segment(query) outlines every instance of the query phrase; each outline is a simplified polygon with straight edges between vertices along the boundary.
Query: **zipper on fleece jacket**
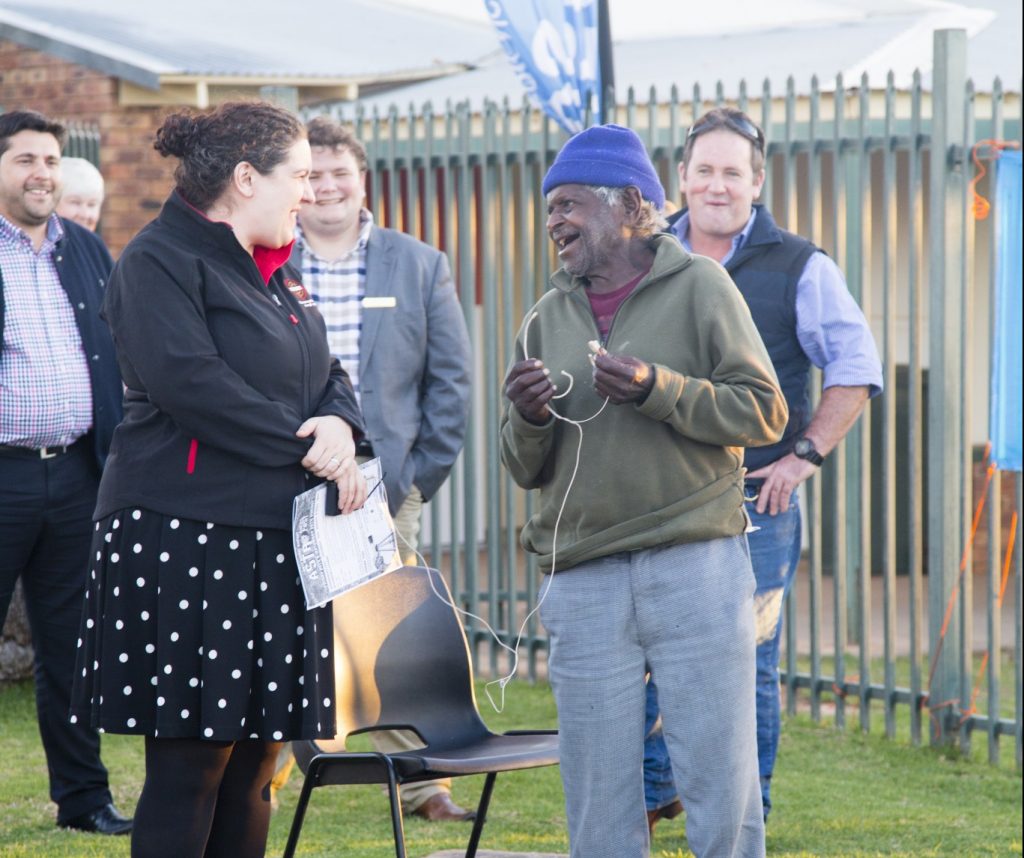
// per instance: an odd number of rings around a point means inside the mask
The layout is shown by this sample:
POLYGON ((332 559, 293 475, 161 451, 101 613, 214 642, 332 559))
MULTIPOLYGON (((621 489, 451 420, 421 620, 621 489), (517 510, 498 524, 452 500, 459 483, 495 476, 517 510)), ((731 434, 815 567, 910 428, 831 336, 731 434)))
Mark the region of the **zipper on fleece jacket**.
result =
POLYGON ((292 313, 287 311, 277 294, 270 290, 270 295, 275 304, 285 312, 289 320, 293 326, 297 326, 299 322, 298 318, 292 313))
POLYGON ((307 411, 311 411, 314 404, 312 400, 311 359, 309 348, 309 344, 303 331, 299 329, 300 322, 297 316, 288 309, 274 290, 273 279, 267 285, 268 292, 273 302, 286 315, 292 326, 298 341, 302 362, 302 376, 304 380, 303 388, 306 400, 307 411))

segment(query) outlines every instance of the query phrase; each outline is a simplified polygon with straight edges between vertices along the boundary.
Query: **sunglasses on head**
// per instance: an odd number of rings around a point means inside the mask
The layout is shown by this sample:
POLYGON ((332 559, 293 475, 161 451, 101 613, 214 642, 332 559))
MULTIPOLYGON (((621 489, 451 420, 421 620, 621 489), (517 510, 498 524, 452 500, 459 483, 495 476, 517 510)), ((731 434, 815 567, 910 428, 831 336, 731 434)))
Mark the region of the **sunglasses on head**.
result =
POLYGON ((760 152, 764 155, 764 138, 762 130, 744 116, 734 116, 726 114, 725 116, 719 115, 699 120, 691 126, 687 134, 687 142, 701 134, 725 127, 743 136, 755 145, 760 152))

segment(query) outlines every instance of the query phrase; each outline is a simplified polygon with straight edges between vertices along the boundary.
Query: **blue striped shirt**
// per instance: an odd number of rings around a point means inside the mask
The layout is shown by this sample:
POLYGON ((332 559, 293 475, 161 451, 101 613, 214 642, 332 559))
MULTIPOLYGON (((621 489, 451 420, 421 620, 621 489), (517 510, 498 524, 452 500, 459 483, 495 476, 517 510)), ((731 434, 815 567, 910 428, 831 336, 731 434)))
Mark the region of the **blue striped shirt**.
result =
MULTIPOLYGON (((810 361, 823 372, 823 388, 835 386, 867 386, 871 398, 881 393, 883 385, 882 367, 874 337, 862 311, 850 293, 842 273, 834 261, 825 253, 813 253, 807 262, 797 284, 796 299, 797 339, 810 361)), ((744 228, 733 238, 730 250, 719 262, 724 266, 746 242, 752 230, 756 217, 755 209, 744 228)), ((689 240, 689 213, 685 212, 671 228, 688 252, 693 252, 689 240)))
POLYGON ((0 214, 0 268, 4 300, 3 344, 0 353, 0 444, 35 448, 69 445, 88 432, 93 425, 92 392, 87 360, 73 309, 60 280, 55 261, 56 244, 65 234, 57 215, 51 215, 40 250, 35 250, 31 237, 0 214))

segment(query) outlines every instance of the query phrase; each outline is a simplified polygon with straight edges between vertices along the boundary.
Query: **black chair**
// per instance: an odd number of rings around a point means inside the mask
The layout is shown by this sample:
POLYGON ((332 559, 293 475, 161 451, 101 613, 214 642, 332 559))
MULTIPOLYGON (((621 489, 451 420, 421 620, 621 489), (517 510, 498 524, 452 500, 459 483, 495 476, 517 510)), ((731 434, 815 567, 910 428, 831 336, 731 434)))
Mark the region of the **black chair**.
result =
POLYGON ((481 719, 476 702, 470 653, 459 615, 436 594, 451 602, 450 592, 438 571, 419 567, 403 567, 348 592, 334 601, 336 640, 336 701, 339 734, 335 740, 294 742, 295 759, 306 774, 283 858, 293 858, 311 793, 317 787, 348 784, 388 784, 396 858, 406 857, 399 785, 444 777, 487 774, 465 857, 475 857, 497 773, 558 764, 557 731, 518 731, 500 735, 491 732, 481 719), (345 751, 347 736, 382 729, 413 730, 425 745, 422 749, 392 753, 345 751))

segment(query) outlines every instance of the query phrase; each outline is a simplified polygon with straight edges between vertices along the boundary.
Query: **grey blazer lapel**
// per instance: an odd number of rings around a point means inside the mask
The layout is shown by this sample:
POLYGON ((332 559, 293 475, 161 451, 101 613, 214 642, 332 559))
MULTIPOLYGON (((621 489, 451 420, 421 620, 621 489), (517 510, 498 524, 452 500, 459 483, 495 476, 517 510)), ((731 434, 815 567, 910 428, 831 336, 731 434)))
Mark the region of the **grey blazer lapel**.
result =
MULTIPOLYGON (((392 285, 392 276, 395 262, 393 246, 388 233, 375 226, 371 228, 367 246, 366 297, 395 295, 392 285)), ((368 309, 364 307, 361 312, 362 326, 360 337, 360 379, 366 378, 367 366, 385 313, 395 311, 386 309, 368 309)))

